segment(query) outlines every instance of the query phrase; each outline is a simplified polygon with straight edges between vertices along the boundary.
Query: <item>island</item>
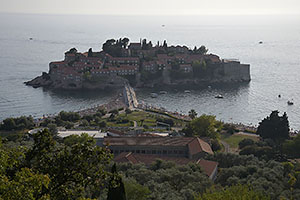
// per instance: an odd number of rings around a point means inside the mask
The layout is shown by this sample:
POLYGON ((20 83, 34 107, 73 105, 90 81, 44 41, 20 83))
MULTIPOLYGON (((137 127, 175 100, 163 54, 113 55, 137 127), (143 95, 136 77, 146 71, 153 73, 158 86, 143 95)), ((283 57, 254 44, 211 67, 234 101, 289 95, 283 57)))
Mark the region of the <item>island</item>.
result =
POLYGON ((167 41, 153 45, 151 41, 147 42, 147 39, 141 39, 140 42, 129 42, 129 38, 122 38, 118 39, 109 39, 104 43, 100 52, 93 52, 92 47, 86 52, 82 53, 73 48, 66 52, 64 60, 50 62, 49 67, 49 72, 44 72, 39 76, 30 81, 24 83, 34 87, 43 87, 57 89, 115 89, 124 87, 126 83, 138 88, 164 86, 185 86, 187 85, 200 86, 204 84, 240 82, 248 82, 251 80, 250 75, 250 64, 241 64, 239 60, 233 59, 221 59, 218 55, 212 54, 207 54, 208 50, 205 46, 195 47, 192 49, 186 46, 174 45, 168 46, 167 41))

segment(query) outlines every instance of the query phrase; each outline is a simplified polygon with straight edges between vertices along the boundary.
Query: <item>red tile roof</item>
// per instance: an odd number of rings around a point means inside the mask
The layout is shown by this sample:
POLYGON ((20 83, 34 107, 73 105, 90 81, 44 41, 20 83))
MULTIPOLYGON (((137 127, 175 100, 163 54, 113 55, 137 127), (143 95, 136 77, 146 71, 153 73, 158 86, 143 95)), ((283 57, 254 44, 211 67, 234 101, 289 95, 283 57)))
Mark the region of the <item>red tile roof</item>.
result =
POLYGON ((108 144, 111 146, 181 146, 188 147, 190 153, 188 154, 193 155, 203 151, 210 154, 214 154, 211 148, 208 143, 205 142, 199 138, 195 137, 104 137, 104 144, 108 144))
POLYGON ((218 166, 218 162, 212 161, 201 159, 199 160, 195 163, 199 164, 204 171, 208 176, 211 176, 217 167, 218 166))
POLYGON ((213 154, 213 152, 209 144, 200 139, 201 138, 196 137, 187 145, 189 146, 190 154, 193 155, 199 153, 203 151, 209 153, 209 154, 213 154))
POLYGON ((110 60, 121 61, 139 61, 139 58, 135 57, 113 57, 109 59, 112 59, 110 60))
POLYGON ((120 163, 124 163, 129 162, 133 164, 143 163, 147 165, 149 165, 156 161, 158 159, 160 159, 166 161, 171 161, 176 163, 177 164, 181 165, 185 165, 192 162, 193 163, 199 164, 205 173, 210 177, 216 169, 218 165, 218 163, 214 161, 204 160, 203 159, 197 160, 179 157, 171 157, 155 155, 141 154, 134 153, 128 152, 123 152, 115 157, 113 160, 116 162, 120 163))

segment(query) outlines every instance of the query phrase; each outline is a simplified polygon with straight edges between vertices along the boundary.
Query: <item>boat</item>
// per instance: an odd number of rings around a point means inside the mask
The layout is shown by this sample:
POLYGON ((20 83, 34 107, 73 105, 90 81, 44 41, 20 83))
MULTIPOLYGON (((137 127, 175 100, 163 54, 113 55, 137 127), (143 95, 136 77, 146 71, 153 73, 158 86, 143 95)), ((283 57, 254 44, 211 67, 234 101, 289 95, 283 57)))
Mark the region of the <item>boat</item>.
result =
POLYGON ((293 105, 294 104, 293 101, 289 101, 291 100, 287 101, 288 106, 289 105, 293 105))
POLYGON ((260 40, 259 44, 263 44, 262 40, 261 42, 260 40))
POLYGON ((191 93, 191 91, 190 90, 186 90, 183 92, 187 93, 191 93))
POLYGON ((150 94, 152 98, 157 98, 158 96, 158 94, 156 93, 152 93, 150 94))
POLYGON ((220 99, 224 97, 220 94, 216 96, 215 97, 215 98, 219 98, 220 99))
POLYGON ((33 40, 33 38, 29 38, 29 40, 33 40))
POLYGON ((158 93, 163 94, 167 94, 167 91, 161 91, 158 93))

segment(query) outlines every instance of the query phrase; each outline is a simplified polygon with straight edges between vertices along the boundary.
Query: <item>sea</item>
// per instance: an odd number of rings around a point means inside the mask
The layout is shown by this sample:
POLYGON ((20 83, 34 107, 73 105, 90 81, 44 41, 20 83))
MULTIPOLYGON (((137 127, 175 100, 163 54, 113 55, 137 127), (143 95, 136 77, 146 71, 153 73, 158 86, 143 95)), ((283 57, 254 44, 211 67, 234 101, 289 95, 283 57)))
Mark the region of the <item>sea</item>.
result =
POLYGON ((127 37, 133 42, 137 42, 144 38, 151 40, 153 44, 166 40, 169 45, 185 45, 192 48, 204 45, 209 49, 209 53, 214 53, 225 59, 234 58, 251 65, 251 81, 246 84, 231 84, 213 85, 209 87, 198 87, 174 89, 167 89, 167 94, 161 94, 156 98, 151 98, 150 93, 159 92, 163 88, 140 89, 136 91, 139 101, 172 111, 187 114, 189 110, 194 109, 199 115, 204 114, 215 115, 217 119, 227 122, 240 123, 255 126, 274 110, 278 110, 282 115, 285 111, 289 117, 290 127, 294 130, 300 130, 300 16, 289 15, 273 16, 268 15, 248 16, 229 15, 225 16, 204 15, 182 16, 121 16, 87 15, 49 15, 27 14, 15 14, 1 13, 0 19, 0 120, 10 117, 16 117, 24 115, 31 115, 35 118, 56 114, 63 110, 68 111, 75 111, 107 103, 116 94, 106 91, 54 91, 26 86, 23 82, 30 80, 44 72, 48 72, 49 62, 64 59, 64 52, 74 47, 83 52, 91 48, 95 51, 102 50, 102 45, 107 39, 127 37), (214 98, 218 94, 223 95, 223 99, 214 98), (294 105, 287 105, 288 100, 294 101, 294 105), (190 89, 190 93, 183 92, 190 89))

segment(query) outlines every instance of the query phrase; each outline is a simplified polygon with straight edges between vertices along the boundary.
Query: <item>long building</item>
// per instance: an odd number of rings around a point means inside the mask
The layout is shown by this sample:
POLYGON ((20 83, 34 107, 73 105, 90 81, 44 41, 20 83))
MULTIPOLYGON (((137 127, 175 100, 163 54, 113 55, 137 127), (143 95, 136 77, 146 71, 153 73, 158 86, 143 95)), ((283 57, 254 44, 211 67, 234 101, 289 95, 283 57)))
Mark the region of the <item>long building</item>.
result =
POLYGON ((113 154, 117 155, 124 152, 130 152, 138 154, 157 155, 172 157, 182 157, 190 159, 199 159, 203 157, 208 154, 214 154, 209 144, 197 137, 104 137, 104 145, 110 149, 113 154))

